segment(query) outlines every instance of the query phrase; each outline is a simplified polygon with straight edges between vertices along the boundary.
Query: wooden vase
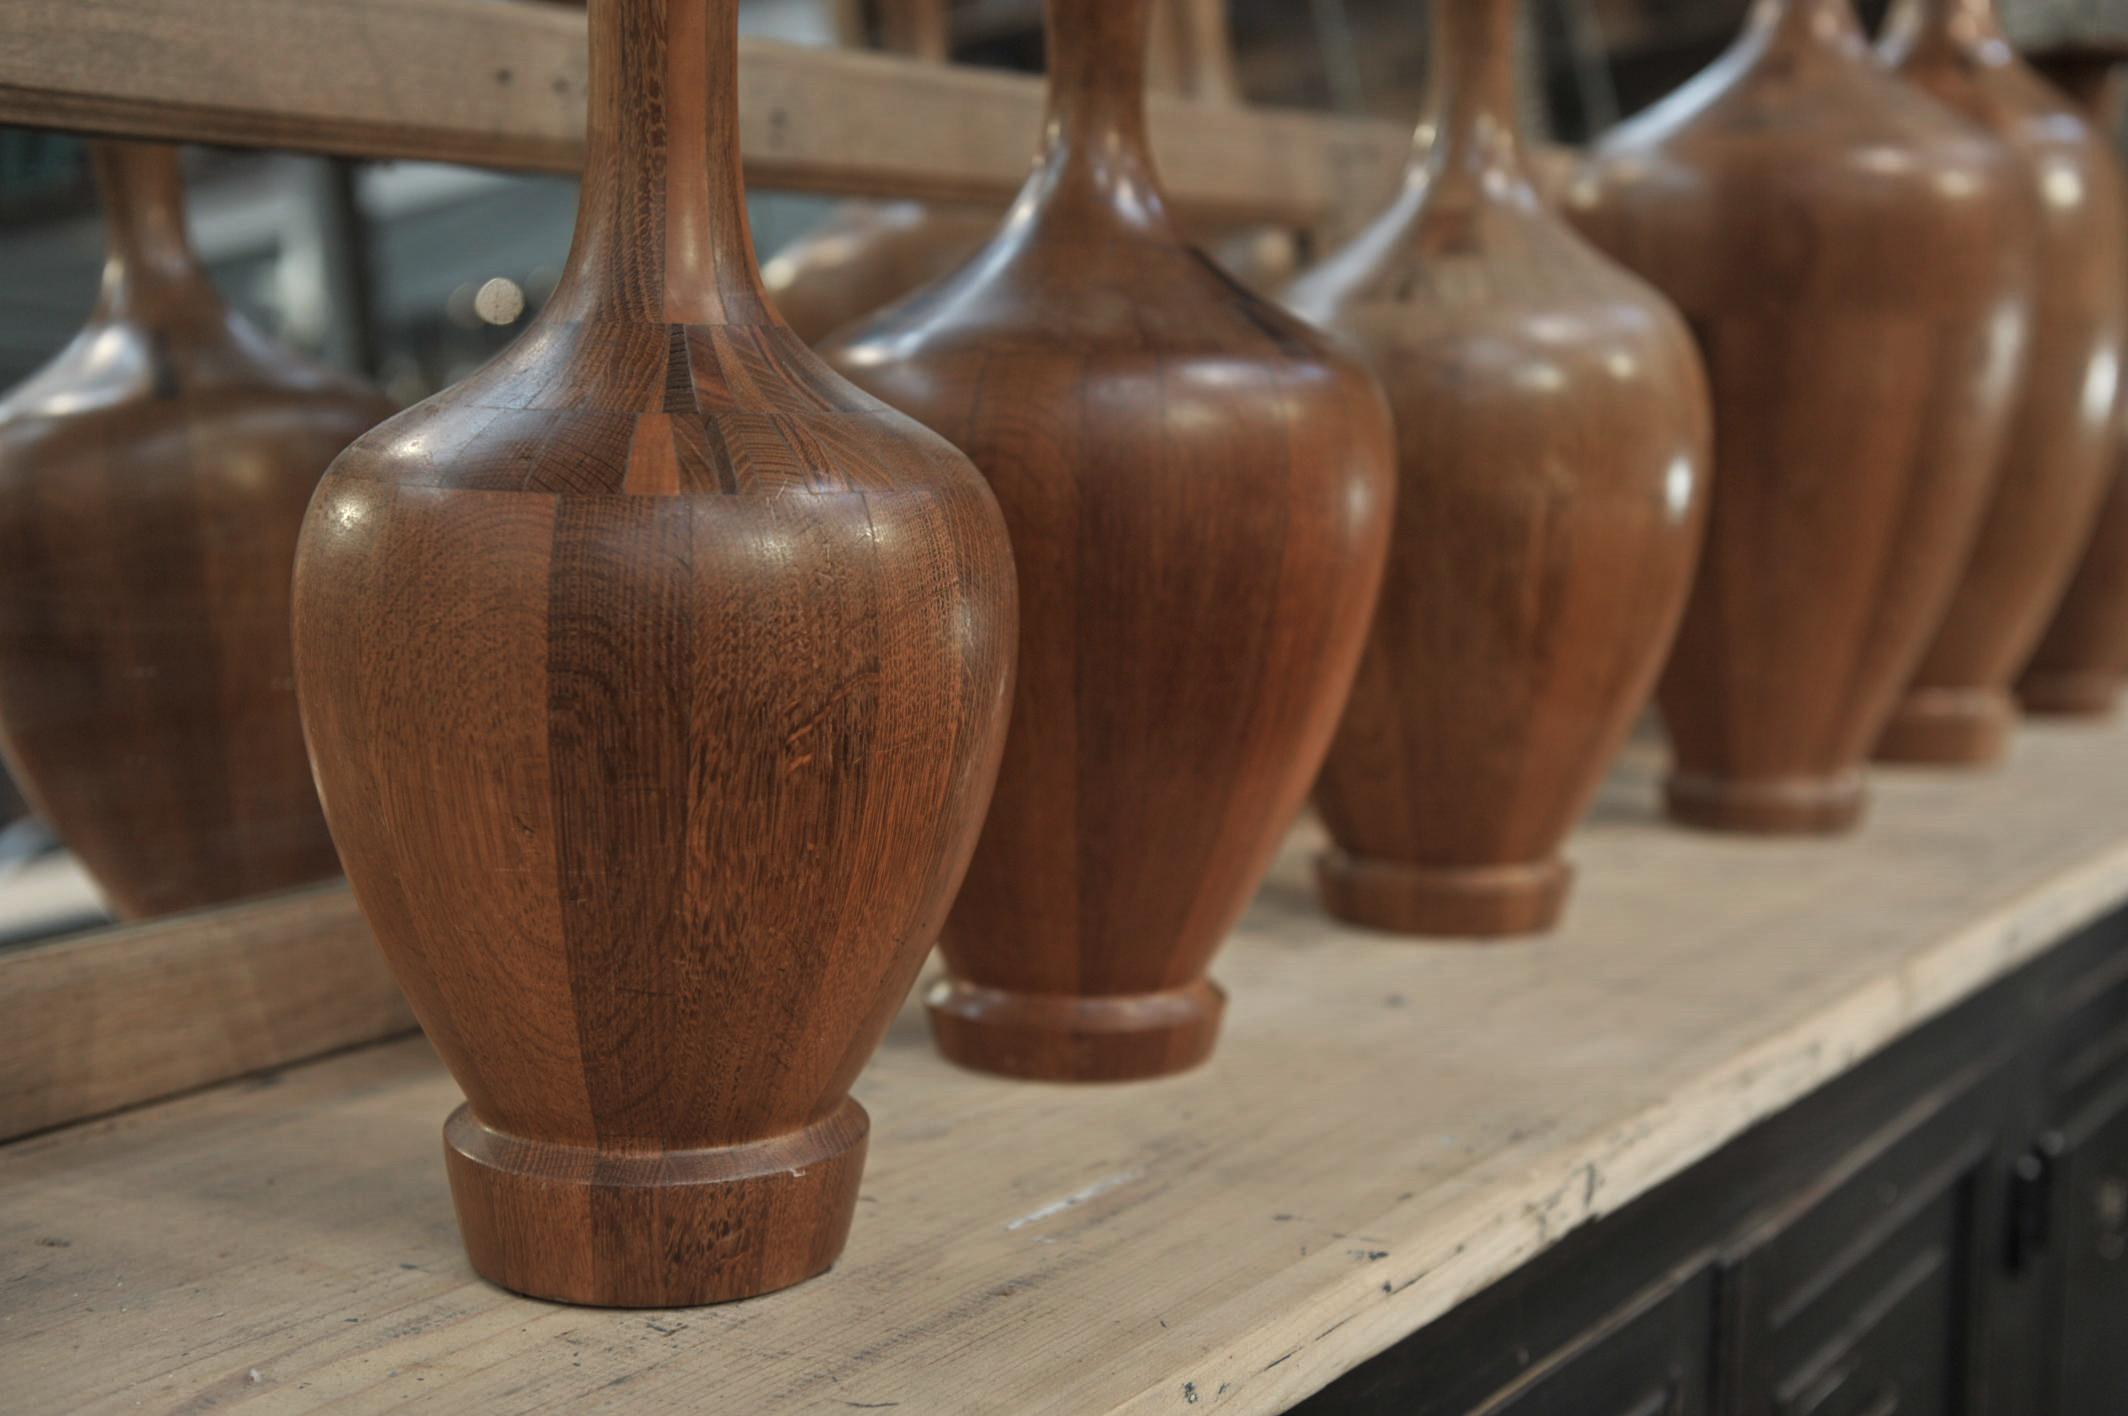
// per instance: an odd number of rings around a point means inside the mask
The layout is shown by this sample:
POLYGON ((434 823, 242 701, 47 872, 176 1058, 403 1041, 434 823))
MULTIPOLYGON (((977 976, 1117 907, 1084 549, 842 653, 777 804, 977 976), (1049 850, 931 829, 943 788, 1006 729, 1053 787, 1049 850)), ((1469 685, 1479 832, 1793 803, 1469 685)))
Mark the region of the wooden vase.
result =
MULTIPOLYGON (((2015 686, 2020 705, 2027 712, 2044 715, 2095 716, 2113 712, 2128 676, 2128 395, 2120 400, 2118 425, 2112 435, 2108 487, 2086 549, 2051 622, 2015 686)), ((2121 130, 2124 88, 2116 54, 2069 51, 2034 63, 2040 74, 2077 100, 2104 142, 2121 130)))
POLYGON ((0 743, 34 807, 72 847, 120 916, 139 918, 192 909, 331 877, 339 869, 305 759, 290 665, 288 584, 305 505, 332 457, 393 410, 384 399, 273 344, 221 302, 187 239, 180 153, 174 147, 100 141, 91 151, 106 210, 108 253, 100 296, 86 327, 58 357, 0 403, 0 743))
MULTIPOLYGON (((906 295, 952 273, 986 245, 999 226, 997 210, 914 201, 843 203, 820 225, 787 245, 763 266, 765 283, 782 319, 813 346, 906 295)), ((1223 0, 1156 0, 1148 87, 1220 108, 1241 104, 1223 0)), ((1221 266, 1256 291, 1282 286, 1294 271, 1297 246, 1292 233, 1272 227, 1217 232, 1216 255, 1221 266)), ((950 62, 945 0, 897 0, 887 9, 886 48, 936 64, 950 62)))
POLYGON ((2089 542, 2119 444, 2119 367, 2128 330, 2128 213, 2116 158, 2073 101, 2040 78, 2018 57, 1997 21, 1992 0, 1900 0, 1888 20, 1882 55, 1893 70, 1999 141, 2014 158, 2033 213, 2036 257, 2026 369, 1981 530, 1947 610, 1875 752, 1884 761, 1979 765, 2001 758, 2017 713, 2011 687, 2043 635, 2089 542))
POLYGON ((970 1067, 1029 1077, 1090 1080, 1153 1076, 1193 1066, 1211 1048, 1224 1001, 1206 969, 1260 879, 1319 766, 1358 659, 1385 556, 1393 458, 1382 396, 1362 367, 1296 320, 1244 291, 1179 235, 1147 153, 1142 107, 1148 0, 1050 0, 1050 93, 1041 158, 997 238, 961 271, 832 342, 824 353, 842 371, 967 449, 1003 504, 1021 576, 1021 673, 998 791, 968 879, 940 939, 950 974, 928 999, 936 1037, 947 1057, 970 1067))
POLYGON ((1424 934, 1499 935, 1546 929, 1556 921, 1569 881, 1559 850, 1649 694, 1681 615, 1704 528, 1710 436, 1707 387, 1688 328, 1658 294, 1593 250, 1538 199, 1518 140, 1513 75, 1515 0, 1435 0, 1428 129, 1435 140, 1412 161, 1402 194, 1382 216, 1292 289, 1288 304, 1364 350, 1389 395, 1398 436, 1399 480, 1389 568, 1372 635, 1314 799, 1336 845, 1318 866, 1323 899, 1331 913, 1373 927, 1424 934))
POLYGON ((297 675, 322 797, 357 896, 418 1016, 468 1098, 446 1125, 446 1158, 464 1240, 479 1273, 524 1293, 586 1304, 665 1306, 744 1298, 823 1271, 842 1248, 857 1195, 869 1120, 847 1091, 906 994, 961 878, 993 779, 1010 699, 1014 614, 1012 559, 993 497, 960 453, 831 374, 770 311, 752 255, 736 143, 736 0, 592 0, 589 158, 574 245, 559 289, 523 338, 471 378, 368 435, 335 464, 310 510, 296 574, 297 675))
POLYGON ((1848 0, 1759 0, 1738 40, 1705 74, 1607 136, 1564 196, 1569 215, 1608 252, 1663 290, 1692 324, 1710 373, 1717 444, 1706 550, 1658 697, 1677 760, 1665 788, 1670 814, 1696 826, 1768 832, 1831 832, 1852 826, 1864 803, 1862 767, 1942 615, 1980 523, 2019 380, 2029 299, 2030 233, 2020 172, 1999 145, 1874 64, 1848 0))

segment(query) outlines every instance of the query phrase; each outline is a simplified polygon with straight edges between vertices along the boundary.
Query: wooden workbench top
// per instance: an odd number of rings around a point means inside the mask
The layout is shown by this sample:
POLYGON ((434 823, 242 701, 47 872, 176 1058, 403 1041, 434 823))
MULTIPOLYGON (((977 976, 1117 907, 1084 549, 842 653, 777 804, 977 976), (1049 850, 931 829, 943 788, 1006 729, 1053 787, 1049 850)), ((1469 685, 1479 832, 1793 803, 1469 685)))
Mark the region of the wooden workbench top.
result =
POLYGON ((1334 927, 1311 904, 1303 827, 1216 972, 1234 993, 1222 1050, 1201 1073, 1167 1082, 1078 1091, 961 1074, 931 1053, 917 1011, 907 1009, 856 1091, 875 1119, 871 1162, 850 1249, 831 1274, 785 1293, 726 1307, 666 1313, 576 1310, 517 1299, 473 1278, 459 1249, 441 1166, 439 1126, 458 1094, 419 1039, 385 1044, 0 1148, 0 1407, 27 1412, 230 1409, 483 1411, 1060 1413, 1276 1411, 1416 1329, 1592 1215, 1612 1210, 2128 897, 2128 729, 2034 728, 2006 770, 1974 777, 1883 773, 1864 834, 1835 843, 1735 841, 1673 831, 1657 821, 1646 760, 1628 762, 1574 848, 1583 883, 1564 932, 1539 942, 1479 948, 1405 943, 1334 927))

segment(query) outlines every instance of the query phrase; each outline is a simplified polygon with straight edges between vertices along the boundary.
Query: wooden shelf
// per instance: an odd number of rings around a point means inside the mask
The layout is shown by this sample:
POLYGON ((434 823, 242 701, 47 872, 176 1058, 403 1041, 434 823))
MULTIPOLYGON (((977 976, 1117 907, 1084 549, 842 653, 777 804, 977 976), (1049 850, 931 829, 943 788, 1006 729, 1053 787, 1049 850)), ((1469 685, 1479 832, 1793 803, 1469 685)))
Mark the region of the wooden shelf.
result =
POLYGON ((1582 890, 1564 933, 1509 947, 1419 946, 1332 927, 1311 904, 1303 827, 1217 970, 1235 995, 1222 1051, 1201 1073, 1159 1084, 1089 1090, 1010 1083, 955 1071, 932 1054, 913 1008, 856 1088, 876 1119, 871 1165, 849 1253, 824 1279, 751 1303, 673 1313, 582 1311, 519 1300, 474 1280, 458 1249, 437 1132, 457 1092, 418 1039, 385 1044, 0 1147, 0 1361, 12 1405, 31 1411, 265 1408, 606 1411, 1136 1413, 1276 1411, 1424 1324, 1593 1215, 1611 1211, 2128 898, 2128 728, 2032 728, 2005 771, 1971 776, 1884 772, 1864 834, 1841 842, 1744 841, 1686 834, 1656 821, 1645 753, 1622 768, 1576 847, 1582 890))
MULTIPOLYGON (((497 0, 15 0, 0 53, 0 121, 148 138, 568 172, 582 163, 586 33, 581 9, 497 0)), ((748 180, 754 187, 999 203, 1025 178, 1040 123, 1041 82, 1030 77, 762 41, 742 42, 742 133, 748 180)), ((1159 161, 1174 201, 1210 219, 1257 219, 1301 226, 1384 198, 1408 150, 1409 132, 1395 124, 1294 111, 1223 109, 1155 97, 1151 117, 1159 161)))

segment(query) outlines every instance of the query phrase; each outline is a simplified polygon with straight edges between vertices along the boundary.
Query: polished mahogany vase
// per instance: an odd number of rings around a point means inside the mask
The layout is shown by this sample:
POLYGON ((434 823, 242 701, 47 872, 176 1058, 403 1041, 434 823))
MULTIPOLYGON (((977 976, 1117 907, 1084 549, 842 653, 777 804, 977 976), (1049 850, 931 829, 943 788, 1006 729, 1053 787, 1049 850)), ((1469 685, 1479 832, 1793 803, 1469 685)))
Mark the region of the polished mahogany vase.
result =
POLYGON ((1382 395, 1359 363, 1293 318, 1247 294, 1177 233, 1147 152, 1142 106, 1147 0, 1053 0, 1049 7, 1050 100, 1041 159, 997 238, 960 271, 833 342, 825 352, 839 369, 964 447, 995 488, 1012 533, 1021 589, 1021 671, 997 798, 941 941, 950 975, 929 997, 936 1039, 949 1057, 968 1066, 1022 1076, 1095 1080, 1151 1076, 1192 1066, 1211 1049, 1224 1002, 1207 966, 1252 894, 1319 767, 1358 660, 1386 549, 1394 454, 1382 395))
MULTIPOLYGON (((2033 714, 2087 716, 2111 713, 2128 679, 2128 396, 2122 397, 2112 445, 2107 489, 2089 543, 2049 626, 2015 686, 2021 707, 2033 714)), ((2112 52, 2082 53, 2072 51, 2035 63, 2041 74, 2078 100, 2102 139, 2120 132, 2125 88, 2112 52)))
POLYGON ((1516 0, 1435 0, 1428 133, 1393 206, 1291 291, 1290 305, 1363 349, 1388 392, 1397 431, 1400 472, 1389 568, 1372 635, 1314 799, 1336 845, 1318 867, 1323 899, 1332 913, 1370 926, 1425 934, 1498 935, 1548 928, 1558 916, 1569 878, 1559 850, 1652 689, 1685 603, 1704 528, 1710 439, 1707 387, 1688 328, 1657 293, 1595 251, 1538 200, 1516 130, 1513 60, 1516 0))
POLYGON ((2016 715, 2011 686, 2043 636, 2091 539, 2119 447, 2118 384, 2128 322, 2128 207, 2110 140, 2093 130, 2074 101, 2041 79, 2019 58, 1998 24, 1992 0, 1901 0, 1890 16, 1882 51, 1895 71, 1998 140, 2015 159, 2033 209, 2037 258, 2025 374, 1981 531, 1945 616, 1876 749, 1880 760, 1981 765, 2002 756, 2016 715))
POLYGON ((305 758, 290 664, 289 581, 305 507, 325 468, 347 444, 394 411, 385 399, 272 343, 223 304, 187 240, 180 155, 175 147, 100 141, 91 150, 106 209, 108 252, 100 297, 85 329, 58 357, 0 403, 0 744, 32 804, 78 856, 119 914, 134 919, 202 907, 331 877, 339 870, 305 758))
POLYGON ((1699 340, 1713 388, 1716 449, 1708 542, 1659 697, 1676 758, 1666 795, 1673 817, 1706 827, 1775 832, 1835 832, 1857 821, 1864 801, 1862 768, 1950 600, 1990 492, 2021 371, 2031 258, 2027 197, 2011 157, 1989 138, 1875 65, 1847 0, 1759 0, 1740 39, 1705 74, 1607 136, 1563 198, 1572 217, 1611 254, 1658 286, 1683 312, 1699 340))
POLYGON ((831 374, 770 311, 751 253, 736 141, 736 0, 592 0, 589 155, 574 247, 558 290, 523 338, 468 380, 366 436, 335 464, 310 509, 296 574, 296 670, 324 805, 358 898, 419 1018, 468 1098, 446 1125, 446 1158, 464 1240, 477 1271, 513 1290, 582 1303, 664 1306, 743 1298, 826 1269, 843 1245, 856 1199, 869 1122, 847 1091, 907 993, 966 867, 1003 743, 1014 649, 1014 573, 995 499, 959 452, 831 374))

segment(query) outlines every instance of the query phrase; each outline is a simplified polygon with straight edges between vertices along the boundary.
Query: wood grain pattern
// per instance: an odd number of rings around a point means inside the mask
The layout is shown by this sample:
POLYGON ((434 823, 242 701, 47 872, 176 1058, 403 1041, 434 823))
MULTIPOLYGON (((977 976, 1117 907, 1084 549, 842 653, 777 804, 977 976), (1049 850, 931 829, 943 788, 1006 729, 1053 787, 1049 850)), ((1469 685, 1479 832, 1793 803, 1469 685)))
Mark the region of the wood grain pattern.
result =
MULTIPOLYGON (((2114 711, 2128 677, 2128 395, 2121 400, 2120 425, 2113 438, 2109 484, 2089 544, 2049 626, 2018 681, 2016 691, 2022 709, 2035 714, 2101 715, 2114 711)), ((2127 87, 2116 52, 2068 50, 2032 57, 2040 74, 2076 99, 2102 136, 2120 133, 2127 87)))
POLYGON ((2072 100, 2046 83, 2015 54, 1996 17, 1993 0, 1900 0, 1889 20, 1881 52, 1895 71, 1997 139, 2016 160, 2034 212, 2037 260, 2026 369, 1982 529, 1940 626, 1875 751, 1884 760, 1977 765, 2001 758, 2017 713, 2011 686, 2041 640, 2090 541, 2121 442, 2120 370, 2128 339, 2128 212, 2117 158, 2072 100))
POLYGON ((0 954, 0 1139, 6 1139, 409 1031, 415 1023, 346 887, 336 884, 179 917, 80 934, 0 954))
POLYGON ((321 791, 355 891, 414 1009, 469 1098, 447 1128, 447 1154, 464 1240, 481 1273, 527 1293, 586 1303, 664 1306, 745 1297, 819 1273, 840 1249, 856 1202, 867 1121, 846 1093, 915 976, 964 869, 993 779, 1010 697, 1015 592, 1005 531, 983 479, 945 442, 836 378, 772 315, 754 266, 737 161, 736 0, 592 0, 593 146, 574 245, 560 288, 523 338, 470 379, 364 438, 336 464, 312 507, 297 571, 297 672, 321 791))
POLYGON ((1049 8, 1052 108, 1043 155, 998 238, 959 272, 829 343, 823 353, 844 373, 965 448, 999 494, 1021 575, 1021 675, 997 798, 941 943, 953 978, 931 997, 938 1043, 956 1062, 1025 1076, 1089 1080, 1152 1076, 1201 1062, 1215 1035, 1222 997, 1205 975, 1214 953, 1251 894, 1318 767, 1355 668, 1385 555, 1393 453, 1381 395, 1363 369, 1302 324, 1245 292, 1178 235, 1145 148, 1146 0, 1053 0, 1049 8))
POLYGON ((1694 328, 1710 372, 1717 441, 1708 545, 1659 697, 1678 763, 1667 790, 1672 815, 1695 825, 1766 832, 1845 830, 1861 815, 1863 764, 1943 614, 1978 529, 2017 388, 2028 310, 2030 240, 2023 183, 2000 147, 1873 63, 1848 0, 1759 0, 1741 37, 1703 76, 1606 136, 1564 200, 1583 231, 1674 300, 1694 328))
MULTIPOLYGON (((903 296, 957 270, 995 235, 1001 213, 994 209, 903 201, 847 203, 818 227, 779 251, 763 268, 765 283, 781 317, 809 344, 815 344, 903 296)), ((1155 0, 1154 39, 1167 38, 1170 64, 1153 66, 1148 89, 1232 108, 1240 103, 1222 0, 1155 0)), ((1282 285, 1294 272, 1296 244, 1291 233, 1274 227, 1233 232, 1214 242, 1221 266, 1259 292, 1282 285)), ((948 61, 942 0, 903 0, 901 20, 888 31, 924 47, 906 50, 914 58, 939 65, 948 61)))
POLYGON ((1335 915, 1381 928, 1429 934, 1513 934, 1552 927, 1568 891, 1559 851, 1649 695, 1683 608, 1704 529, 1710 437, 1707 385, 1688 328, 1653 290, 1600 255, 1541 203, 1523 160, 1514 90, 1515 0, 1435 0, 1428 116, 1433 142, 1415 157, 1402 194, 1382 216, 1293 288, 1287 303, 1364 351, 1387 389, 1398 434, 1399 480, 1389 571, 1367 651, 1314 798, 1338 847, 1321 863, 1322 898, 1335 915))
POLYGON ((94 152, 110 238, 101 294, 85 328, 53 361, 0 402, 0 748, 38 813, 65 838, 122 916, 143 919, 333 877, 339 870, 303 753, 290 661, 288 583, 304 508, 325 467, 348 443, 393 411, 386 400, 271 343, 222 303, 187 241, 178 150, 167 147, 100 143, 94 152))
POLYGON ((1586 870, 1559 934, 1505 947, 1427 950, 1323 918, 1308 876, 1320 831, 1297 831, 1220 963, 1234 994, 1225 1041, 1206 1068, 1155 1085, 1117 1090, 1024 1085, 947 1066, 926 1045, 921 1004, 912 999, 859 1083, 877 1122, 861 1220, 832 1279, 728 1308, 666 1315, 555 1309, 484 1286, 462 1261, 435 1163, 434 1119, 459 1093, 419 1040, 375 1049, 0 1150, 1 1365, 15 1406, 89 1416, 192 1407, 262 1416, 294 1407, 484 1416, 532 1405, 591 1416, 705 1408, 751 1416, 989 1412, 1021 1416, 1264 1416, 1289 1406, 1655 1186, 2128 899, 2128 843, 2116 794, 2092 789, 2128 774, 2128 725, 2037 725, 2001 774, 1885 774, 1868 831, 1848 840, 1743 840, 1663 828, 1655 754, 1632 749, 1571 848, 1586 870))
MULTIPOLYGON (((65 0, 9 0, 7 45, 0 48, 0 122, 195 142, 575 173, 584 157, 586 67, 582 18, 565 7, 500 0, 65 0)), ((1006 202, 1023 181, 1042 110, 1040 81, 1027 77, 750 39, 742 44, 741 98, 747 179, 757 187, 977 204, 1006 202)), ((1408 137, 1398 124, 1291 110, 1216 111, 1186 102, 1154 100, 1157 148, 1178 206, 1209 221, 1272 220, 1301 227, 1376 197, 1396 179, 1408 137)))

